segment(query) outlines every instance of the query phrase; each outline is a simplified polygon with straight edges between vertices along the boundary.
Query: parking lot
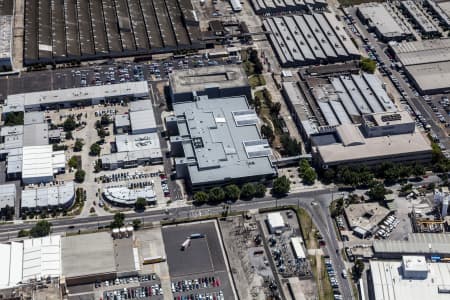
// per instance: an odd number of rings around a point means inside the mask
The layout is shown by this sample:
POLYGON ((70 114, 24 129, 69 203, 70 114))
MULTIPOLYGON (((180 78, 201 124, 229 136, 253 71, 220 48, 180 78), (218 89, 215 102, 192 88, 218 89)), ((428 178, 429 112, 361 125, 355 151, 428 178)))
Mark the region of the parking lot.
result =
POLYGON ((230 282, 230 278, 223 251, 216 223, 212 221, 202 223, 186 224, 163 227, 162 231, 171 281, 172 292, 176 299, 188 299, 184 297, 203 299, 209 295, 221 299, 234 299, 234 290, 230 282), (199 234, 203 237, 197 238, 192 238, 182 251, 180 246, 193 234, 199 234))
POLYGON ((18 75, 13 75, 0 78, 0 101, 2 101, 10 94, 24 93, 47 90, 52 90, 109 84, 133 81, 148 80, 166 80, 172 71, 178 69, 188 69, 198 67, 231 63, 233 59, 223 58, 210 59, 203 55, 199 54, 175 59, 171 58, 159 61, 137 63, 129 61, 127 62, 121 61, 110 64, 94 66, 89 66, 67 69, 61 69, 29 72, 18 75))

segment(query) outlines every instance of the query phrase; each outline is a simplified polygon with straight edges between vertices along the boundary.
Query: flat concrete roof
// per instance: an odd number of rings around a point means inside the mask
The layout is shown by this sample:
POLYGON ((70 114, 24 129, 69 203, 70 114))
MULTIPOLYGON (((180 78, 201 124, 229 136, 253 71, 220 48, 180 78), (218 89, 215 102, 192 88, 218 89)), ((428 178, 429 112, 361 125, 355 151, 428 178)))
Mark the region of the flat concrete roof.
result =
POLYGON ((178 70, 175 71, 169 75, 169 80, 171 89, 174 94, 183 93, 190 93, 193 91, 202 91, 208 88, 214 87, 223 88, 234 88, 242 86, 248 86, 248 79, 242 67, 237 65, 221 65, 217 66, 212 66, 197 68, 178 70))
POLYGON ((360 13, 365 19, 370 21, 372 27, 376 27, 379 32, 384 36, 388 38, 400 37, 406 34, 410 34, 409 30, 388 6, 383 3, 367 3, 357 6, 360 13))
POLYGON ((376 159, 390 158, 401 155, 410 155, 431 153, 431 146, 422 133, 417 130, 411 134, 401 134, 389 136, 383 136, 367 138, 364 139, 364 144, 352 145, 347 147, 341 143, 337 143, 328 145, 318 146, 317 151, 325 164, 335 164, 356 161, 368 161, 376 159))
POLYGON ((147 131, 155 131, 156 133, 157 126, 153 108, 147 110, 131 111, 129 113, 130 123, 132 132, 147 131))
POLYGON ((406 70, 414 80, 418 88, 423 92, 441 90, 450 89, 450 61, 434 63, 427 64, 406 66, 406 70))
POLYGON ((450 41, 449 37, 444 39, 440 39, 426 40, 406 42, 398 43, 391 46, 391 47, 399 61, 405 66, 420 64, 441 62, 450 61, 450 41))
POLYGON ((136 82, 130 82, 113 84, 109 85, 93 86, 55 90, 35 92, 9 95, 5 101, 5 106, 23 106, 26 108, 41 105, 52 105, 67 102, 82 101, 96 99, 100 99, 130 95, 143 96, 149 96, 148 83, 145 81, 138 81, 136 82))
POLYGON ((429 255, 450 256, 450 247, 447 246, 450 244, 450 234, 446 233, 438 233, 434 234, 424 233, 409 233, 407 240, 375 240, 373 244, 374 251, 376 255, 389 254, 392 256, 400 254, 421 255, 429 255))
POLYGON ((359 227, 367 231, 370 231, 386 217, 387 217, 390 212, 390 210, 384 207, 377 203, 365 203, 363 204, 352 204, 345 208, 345 213, 348 221, 351 228, 359 227))
POLYGON ((41 123, 37 124, 32 124, 26 125, 24 126, 23 145, 26 146, 38 146, 47 145, 49 144, 48 129, 48 124, 46 123, 41 123))
POLYGON ((271 161, 271 152, 265 152, 260 156, 248 155, 249 148, 243 142, 266 141, 261 138, 257 125, 257 119, 245 124, 236 123, 235 116, 238 112, 250 112, 245 96, 211 99, 206 96, 201 96, 198 101, 192 102, 177 103, 173 105, 175 114, 178 120, 178 127, 183 140, 184 158, 176 158, 180 164, 189 162, 193 159, 195 164, 188 163, 189 176, 192 184, 206 184, 214 182, 222 182, 228 180, 248 177, 267 176, 276 175, 276 170, 271 161))
POLYGON ((62 247, 61 251, 62 263, 62 274, 67 278, 76 277, 93 274, 98 274, 116 272, 116 266, 113 240, 110 233, 104 232, 89 234, 66 237, 62 238, 62 247))
POLYGON ((9 59, 11 59, 12 55, 11 48, 13 33, 12 29, 13 27, 13 16, 9 15, 10 16, 0 15, 0 60, 9 59))
POLYGON ((374 300, 384 300, 407 299, 415 300, 430 299, 443 300, 448 298, 448 294, 450 278, 450 264, 446 263, 427 263, 427 274, 426 278, 415 279, 413 278, 405 278, 402 266, 402 261, 370 261, 370 269, 372 276, 374 300))

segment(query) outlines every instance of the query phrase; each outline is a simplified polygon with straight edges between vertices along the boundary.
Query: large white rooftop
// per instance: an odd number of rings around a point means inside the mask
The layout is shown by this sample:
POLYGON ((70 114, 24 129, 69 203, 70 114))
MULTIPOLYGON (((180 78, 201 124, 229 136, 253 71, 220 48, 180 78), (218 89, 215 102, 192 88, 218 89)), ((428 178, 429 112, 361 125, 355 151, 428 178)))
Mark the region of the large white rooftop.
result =
POLYGON ((56 90, 44 91, 9 95, 5 102, 5 106, 15 106, 27 108, 38 105, 48 105, 67 102, 81 101, 93 99, 100 99, 130 95, 144 96, 148 95, 148 85, 146 81, 139 81, 135 82, 130 82, 107 85, 82 87, 80 88, 75 88, 56 90))
MULTIPOLYGON (((370 261, 370 268, 372 276, 374 296, 374 300, 395 300, 399 299, 418 300, 428 299, 439 300, 449 299, 450 281, 450 264, 446 263, 425 263, 428 271, 426 278, 415 279, 410 277, 406 278, 403 273, 402 261, 370 261)), ((420 269, 424 269, 422 261, 420 269)))
POLYGON ((0 288, 14 287, 21 282, 25 283, 31 280, 38 280, 50 277, 59 277, 61 274, 61 237, 57 235, 40 238, 27 239, 22 242, 13 242, 6 244, 0 244, 0 288))

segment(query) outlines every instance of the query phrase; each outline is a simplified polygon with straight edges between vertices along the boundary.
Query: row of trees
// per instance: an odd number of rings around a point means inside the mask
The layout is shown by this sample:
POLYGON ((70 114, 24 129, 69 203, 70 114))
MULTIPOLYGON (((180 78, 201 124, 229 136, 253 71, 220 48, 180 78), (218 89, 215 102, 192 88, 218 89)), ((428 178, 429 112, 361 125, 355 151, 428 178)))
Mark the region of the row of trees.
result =
POLYGON ((194 194, 194 201, 196 204, 200 204, 208 202, 213 203, 220 203, 226 200, 234 201, 239 199, 248 200, 252 199, 254 197, 264 197, 266 190, 266 186, 262 184, 245 183, 240 189, 236 184, 231 184, 223 188, 219 187, 215 187, 209 190, 208 192, 204 191, 199 191, 194 194))
POLYGON ((401 179, 406 179, 412 176, 418 177, 425 174, 425 170, 424 166, 420 164, 408 165, 386 162, 369 168, 363 165, 359 166, 349 166, 337 167, 336 169, 330 168, 322 171, 320 175, 322 180, 327 183, 332 182, 339 183, 355 187, 367 187, 373 184, 374 178, 384 179, 386 184, 392 184, 401 179))

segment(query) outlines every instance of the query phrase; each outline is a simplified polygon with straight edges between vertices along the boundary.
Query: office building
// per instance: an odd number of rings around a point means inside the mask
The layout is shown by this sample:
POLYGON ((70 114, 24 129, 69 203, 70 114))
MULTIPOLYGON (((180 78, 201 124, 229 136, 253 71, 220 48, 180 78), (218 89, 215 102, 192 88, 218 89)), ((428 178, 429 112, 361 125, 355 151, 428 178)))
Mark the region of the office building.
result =
POLYGON ((267 140, 261 138, 257 125, 259 121, 255 111, 250 109, 244 96, 212 99, 205 96, 200 96, 195 101, 174 103, 174 115, 166 118, 166 125, 170 139, 172 155, 175 159, 175 167, 178 178, 184 178, 188 186, 195 189, 227 184, 264 181, 273 178, 277 173, 276 169, 272 163, 271 158, 272 153, 267 140))

